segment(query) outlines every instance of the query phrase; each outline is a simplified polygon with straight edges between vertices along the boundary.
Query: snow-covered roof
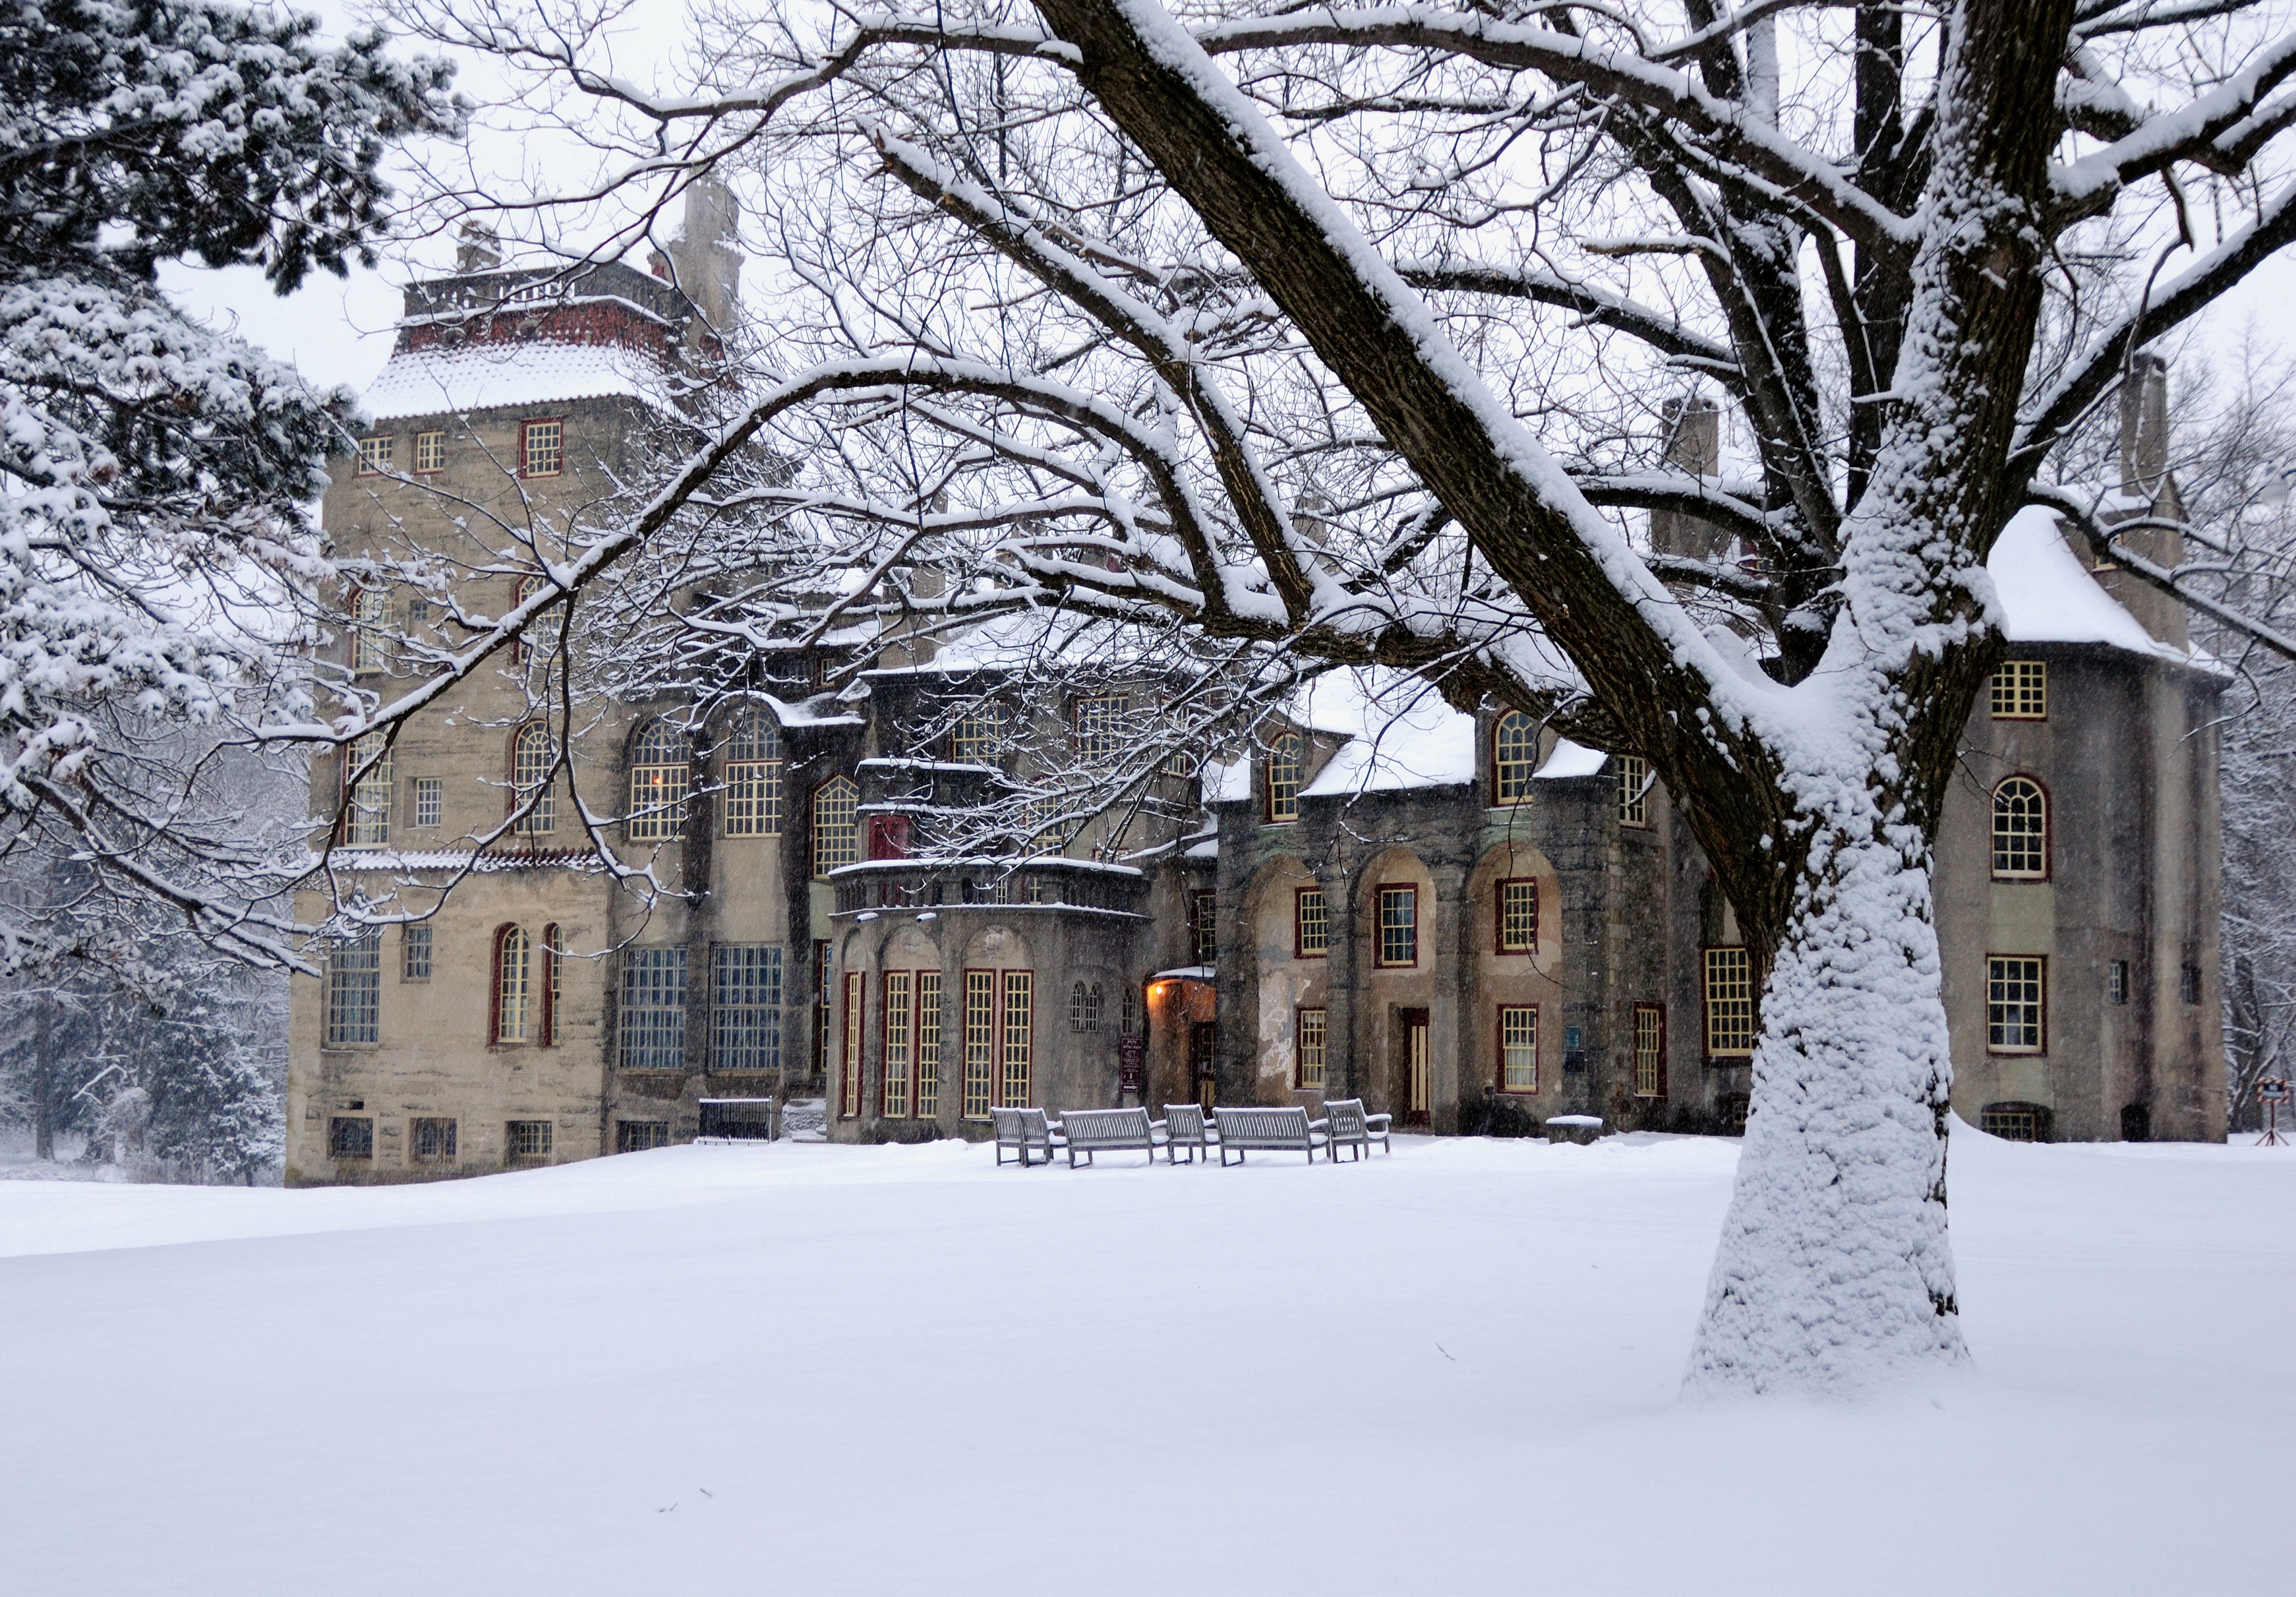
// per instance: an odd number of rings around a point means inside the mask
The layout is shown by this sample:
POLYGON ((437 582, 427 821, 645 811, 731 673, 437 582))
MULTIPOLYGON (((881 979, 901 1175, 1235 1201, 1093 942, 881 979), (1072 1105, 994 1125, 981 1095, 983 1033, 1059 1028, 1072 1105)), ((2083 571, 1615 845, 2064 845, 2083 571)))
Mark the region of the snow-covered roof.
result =
MULTIPOLYGON (((478 855, 467 850, 406 851, 336 848, 326 859, 327 866, 337 871, 469 870, 477 873, 542 868, 596 868, 601 862, 594 853, 574 851, 490 852, 478 855)), ((321 861, 316 853, 310 857, 311 868, 317 868, 321 861)))
POLYGON ((1987 562, 2004 615, 2005 637, 2013 642, 2067 642, 2106 644, 2151 656, 2182 661, 2193 658, 2187 652, 2155 639, 2093 576, 2068 543, 2055 512, 2030 506, 2012 517, 1987 562))
POLYGON ((1449 707, 1422 680, 1394 671, 1337 671, 1316 679, 1290 706, 1294 720, 1319 731, 1341 735, 1347 739, 1301 793, 1302 797, 1344 795, 1376 791, 1471 785, 1477 779, 1478 740, 1474 718, 1449 707))
POLYGON ((1560 739, 1547 760, 1534 774, 1534 779, 1568 779, 1599 775, 1609 757, 1605 753, 1579 745, 1566 739, 1560 739))
POLYGON ((395 352, 363 396, 363 406, 375 421, 510 407, 524 408, 554 402, 627 395, 659 408, 668 408, 676 381, 659 361, 641 352, 616 346, 548 342, 500 343, 395 352))

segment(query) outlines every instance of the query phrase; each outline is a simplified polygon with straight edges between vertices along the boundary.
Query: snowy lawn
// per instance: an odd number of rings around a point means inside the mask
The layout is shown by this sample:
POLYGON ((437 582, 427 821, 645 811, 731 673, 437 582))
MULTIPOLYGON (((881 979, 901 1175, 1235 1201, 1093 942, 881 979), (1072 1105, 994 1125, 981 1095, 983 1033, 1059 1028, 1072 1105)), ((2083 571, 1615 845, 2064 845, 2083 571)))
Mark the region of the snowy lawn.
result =
POLYGON ((1953 1219, 1977 1374, 1942 1389, 1852 1406, 1683 1404, 1674 1399, 1738 1145, 1714 1140, 1626 1137, 1589 1148, 1404 1138, 1392 1159, 1333 1168, 1257 1156, 1249 1169, 992 1170, 986 1147, 680 1148, 428 1188, 315 1192, 0 1181, 0 1366, 12 1373, 0 1475, 0 1590, 29 1594, 1080 1593, 2283 1593, 2296 1406, 2284 1371, 2296 1323, 2296 1149, 2009 1146, 1960 1129, 1953 1143, 1953 1219))

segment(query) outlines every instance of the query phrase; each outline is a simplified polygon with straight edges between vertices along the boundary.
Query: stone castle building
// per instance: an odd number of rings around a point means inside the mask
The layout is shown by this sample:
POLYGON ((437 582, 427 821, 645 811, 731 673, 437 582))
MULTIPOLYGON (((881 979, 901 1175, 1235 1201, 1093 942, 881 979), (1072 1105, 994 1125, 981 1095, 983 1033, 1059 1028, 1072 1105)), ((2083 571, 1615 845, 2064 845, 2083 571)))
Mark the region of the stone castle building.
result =
MULTIPOLYGON (((1745 951, 1690 836, 1638 761, 1571 745, 1514 712, 1458 713, 1408 679, 1326 677, 1247 752, 1160 775, 1133 815, 989 858, 920 859, 943 819, 991 796, 1033 737, 1087 759, 1115 755, 1157 684, 1117 674, 1043 688, 996 632, 890 655, 857 699, 819 693, 804 663, 767 663, 742 708, 697 726, 679 703, 586 702, 563 763, 541 704, 561 668, 552 634, 439 697, 387 751, 368 745, 314 774, 316 813, 340 813, 328 885, 405 917, 333 950, 324 978, 297 981, 291 1033, 288 1176, 293 1183, 416 1180, 575 1159, 758 1128, 772 1106, 821 1100, 836 1140, 984 1135, 990 1106, 1365 1099, 1432 1132, 1524 1134, 1556 1114, 1595 1114, 1616 1127, 1727 1132, 1743 1122, 1756 1017, 1745 951), (608 868, 599 840, 668 889, 653 892, 608 868)), ((2226 1122, 2217 977, 2217 669, 2185 639, 2180 614, 2079 557, 2049 516, 2026 512, 1991 561, 2007 610, 2013 657, 1972 715, 1939 849, 1937 886, 1959 1113, 2005 1135, 2046 1139, 2222 1138, 2226 1122)), ((366 399, 374 429, 324 507, 339 553, 426 551, 453 566, 458 619, 379 583, 354 593, 332 662, 352 687, 391 697, 423 679, 424 663, 381 642, 383 625, 441 646, 521 602, 562 534, 679 420, 738 304, 729 201, 708 194, 656 272, 599 265, 569 283, 502 267, 475 243, 453 276, 411 287, 395 354, 366 399)), ((2129 403, 2115 513, 2172 507, 2156 367, 2129 403)), ((1674 459, 1703 473, 1726 470, 1712 413, 1678 413, 1674 459)), ((1707 528, 1660 521, 1660 545, 1726 556, 1707 528)))

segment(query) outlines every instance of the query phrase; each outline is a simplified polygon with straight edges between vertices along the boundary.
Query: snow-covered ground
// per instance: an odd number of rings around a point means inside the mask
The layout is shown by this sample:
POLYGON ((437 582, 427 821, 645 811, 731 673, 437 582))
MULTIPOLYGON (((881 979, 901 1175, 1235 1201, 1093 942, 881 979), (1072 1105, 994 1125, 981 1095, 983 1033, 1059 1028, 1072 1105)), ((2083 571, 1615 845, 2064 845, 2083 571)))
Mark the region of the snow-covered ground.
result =
POLYGON ((2296 1410, 2285 1364, 2296 1330, 2296 1149, 2009 1146, 1961 1129, 1954 1140, 1954 1225, 1976 1373, 1943 1388, 1848 1406, 1685 1404, 1675 1398, 1737 1144, 1636 1136, 1587 1148, 1413 1139, 1370 1165, 994 1171, 983 1147, 679 1148, 430 1188, 320 1191, 0 1181, 0 1368, 9 1372, 0 1471, 0 1588, 12 1593, 2276 1593, 2296 1589, 2286 1546, 2296 1410))

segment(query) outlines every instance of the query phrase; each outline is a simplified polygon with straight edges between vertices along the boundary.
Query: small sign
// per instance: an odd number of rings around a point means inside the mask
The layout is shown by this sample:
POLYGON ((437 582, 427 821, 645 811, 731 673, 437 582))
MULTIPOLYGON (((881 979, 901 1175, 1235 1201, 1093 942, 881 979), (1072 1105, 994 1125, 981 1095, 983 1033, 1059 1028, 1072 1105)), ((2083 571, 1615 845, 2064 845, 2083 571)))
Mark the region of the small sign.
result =
POLYGON ((1144 1039, 1137 1035, 1125 1035, 1119 1039, 1119 1091, 1137 1093, 1144 1090, 1144 1039))
POLYGON ((2258 1085, 2258 1095, 2260 1099, 2279 1101, 2287 1099, 2289 1096, 2289 1083, 2284 1079, 2276 1079, 2261 1081, 2258 1085))

